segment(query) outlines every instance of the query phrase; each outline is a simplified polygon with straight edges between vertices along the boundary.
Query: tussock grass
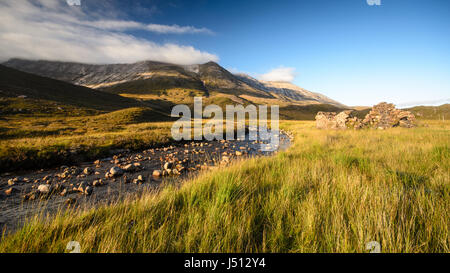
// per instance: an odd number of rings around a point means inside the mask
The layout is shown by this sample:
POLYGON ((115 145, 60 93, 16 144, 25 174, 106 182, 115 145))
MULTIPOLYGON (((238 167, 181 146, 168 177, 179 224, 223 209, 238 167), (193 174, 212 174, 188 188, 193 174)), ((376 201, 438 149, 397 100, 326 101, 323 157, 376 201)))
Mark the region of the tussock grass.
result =
POLYGON ((57 164, 70 164, 109 155, 111 149, 127 149, 136 150, 172 142, 170 130, 173 122, 148 122, 159 117, 153 110, 146 108, 131 108, 100 115, 79 117, 51 117, 29 118, 11 117, 6 120, 0 120, 0 172, 37 168, 51 167, 57 164))
POLYGON ((383 252, 449 252, 450 172, 450 122, 431 122, 428 128, 350 131, 322 131, 315 129, 313 122, 283 122, 282 127, 295 133, 295 143, 291 148, 272 157, 254 158, 220 170, 204 173, 178 188, 169 184, 157 193, 148 193, 135 200, 127 200, 116 204, 78 212, 70 211, 48 219, 34 218, 14 234, 3 237, 0 243, 0 252, 64 252, 67 241, 79 241, 83 252, 365 252, 366 242, 379 241, 383 252))

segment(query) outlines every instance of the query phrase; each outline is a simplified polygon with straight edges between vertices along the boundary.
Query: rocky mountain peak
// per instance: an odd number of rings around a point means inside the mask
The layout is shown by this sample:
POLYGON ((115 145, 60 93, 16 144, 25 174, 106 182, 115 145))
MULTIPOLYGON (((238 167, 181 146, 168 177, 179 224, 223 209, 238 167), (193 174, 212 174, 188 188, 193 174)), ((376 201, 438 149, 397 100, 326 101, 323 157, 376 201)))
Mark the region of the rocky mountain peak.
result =
POLYGON ((258 80, 248 75, 242 74, 233 74, 215 62, 211 61, 203 64, 193 65, 181 65, 158 62, 148 60, 127 64, 88 64, 68 62, 27 60, 15 58, 4 63, 3 65, 26 72, 79 85, 114 93, 137 93, 141 94, 162 92, 169 89, 201 90, 206 93, 215 92, 229 94, 237 96, 248 95, 252 97, 278 99, 285 101, 308 103, 322 103, 342 107, 343 105, 321 94, 311 92, 288 82, 267 82, 258 80))

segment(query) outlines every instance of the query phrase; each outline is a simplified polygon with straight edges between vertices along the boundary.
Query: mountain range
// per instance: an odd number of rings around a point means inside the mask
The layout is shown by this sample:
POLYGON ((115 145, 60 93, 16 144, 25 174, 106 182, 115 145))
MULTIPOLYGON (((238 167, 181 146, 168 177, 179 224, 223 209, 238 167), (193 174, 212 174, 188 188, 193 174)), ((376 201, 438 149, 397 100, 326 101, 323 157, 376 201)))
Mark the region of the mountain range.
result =
POLYGON ((78 63, 47 61, 35 61, 19 59, 12 59, 2 64, 18 70, 91 88, 110 93, 119 94, 136 98, 154 95, 161 97, 174 98, 181 97, 185 99, 196 95, 213 96, 218 94, 229 95, 238 100, 258 101, 262 99, 276 100, 288 104, 306 105, 311 104, 327 104, 344 108, 344 105, 321 94, 315 93, 286 82, 268 82, 260 81, 244 74, 233 74, 214 62, 210 62, 203 64, 186 66, 152 61, 145 61, 129 64, 113 64, 99 65, 78 63))
MULTIPOLYGON (((309 91, 288 82, 278 82, 262 81, 245 74, 233 74, 214 62, 196 65, 180 65, 149 61, 145 61, 129 64, 108 64, 102 65, 52 61, 38 61, 19 59, 12 59, 0 65, 0 116, 11 115, 80 115, 104 113, 129 108, 140 108, 139 113, 144 113, 148 120, 167 120, 174 105, 182 103, 192 106, 194 96, 204 96, 204 104, 217 104, 223 107, 230 104, 259 104, 280 105, 280 119, 313 119, 318 111, 341 111, 345 109, 356 109, 363 116, 369 109, 350 108, 321 94, 309 91)), ((448 104, 438 108, 434 107, 410 108, 411 111, 421 117, 448 119, 448 104)))

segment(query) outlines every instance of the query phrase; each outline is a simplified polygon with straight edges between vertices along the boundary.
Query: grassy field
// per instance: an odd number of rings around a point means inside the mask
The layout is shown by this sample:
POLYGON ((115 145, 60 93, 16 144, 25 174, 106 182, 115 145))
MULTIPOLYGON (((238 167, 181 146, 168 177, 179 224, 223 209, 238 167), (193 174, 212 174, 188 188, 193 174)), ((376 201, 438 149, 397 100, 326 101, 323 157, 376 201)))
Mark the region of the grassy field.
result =
POLYGON ((170 130, 173 122, 149 122, 154 119, 163 120, 167 118, 154 112, 153 110, 145 108, 129 108, 104 114, 78 117, 57 116, 53 117, 24 117, 16 115, 0 119, 0 172, 12 171, 33 168, 39 168, 52 167, 56 164, 71 164, 88 160, 94 160, 100 157, 109 155, 111 149, 129 149, 134 150, 143 149, 153 145, 161 145, 172 141, 170 130))
POLYGON ((437 106, 418 106, 406 109, 412 112, 418 118, 424 119, 443 120, 449 120, 450 118, 450 104, 443 104, 445 105, 437 106))
POLYGON ((64 252, 68 241, 80 241, 82 252, 365 252, 366 242, 375 241, 381 243, 381 252, 449 252, 450 202, 450 122, 428 121, 428 126, 411 129, 396 128, 388 130, 334 131, 321 131, 314 128, 314 123, 307 121, 283 121, 281 127, 294 133, 295 139, 291 148, 272 157, 255 158, 220 170, 205 172, 195 179, 188 181, 179 189, 169 184, 157 193, 149 193, 136 200, 129 200, 117 204, 84 211, 71 211, 46 219, 36 217, 16 233, 3 237, 0 243, 0 252, 64 252))

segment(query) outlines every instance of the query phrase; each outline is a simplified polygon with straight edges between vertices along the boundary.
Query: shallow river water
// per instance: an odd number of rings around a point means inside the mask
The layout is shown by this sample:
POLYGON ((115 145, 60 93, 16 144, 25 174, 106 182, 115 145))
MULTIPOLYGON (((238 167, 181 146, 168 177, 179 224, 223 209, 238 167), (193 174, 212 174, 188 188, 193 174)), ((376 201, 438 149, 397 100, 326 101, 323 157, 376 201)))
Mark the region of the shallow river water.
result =
MULTIPOLYGON (((176 142, 165 147, 153 148, 137 152, 123 151, 115 154, 108 158, 104 158, 93 162, 87 162, 74 166, 61 166, 57 168, 4 175, 0 177, 0 231, 11 232, 21 225, 25 219, 37 213, 50 214, 67 207, 76 208, 88 208, 117 201, 127 197, 133 197, 148 191, 157 191, 164 182, 169 183, 181 184, 184 180, 195 176, 200 171, 224 167, 233 161, 255 156, 269 156, 275 152, 261 152, 260 141, 251 141, 246 134, 246 139, 230 141, 210 141, 176 142), (114 167, 120 167, 119 173, 114 176, 105 176, 114 167), (155 176, 155 170, 160 171, 161 176, 155 176), (49 189, 48 193, 39 191, 49 189)), ((281 132, 277 151, 286 149, 292 143, 288 133, 281 132)))

